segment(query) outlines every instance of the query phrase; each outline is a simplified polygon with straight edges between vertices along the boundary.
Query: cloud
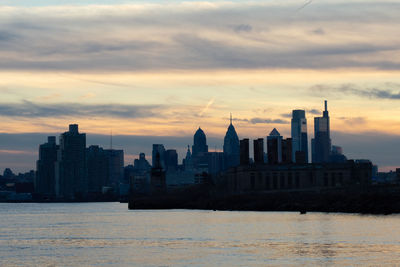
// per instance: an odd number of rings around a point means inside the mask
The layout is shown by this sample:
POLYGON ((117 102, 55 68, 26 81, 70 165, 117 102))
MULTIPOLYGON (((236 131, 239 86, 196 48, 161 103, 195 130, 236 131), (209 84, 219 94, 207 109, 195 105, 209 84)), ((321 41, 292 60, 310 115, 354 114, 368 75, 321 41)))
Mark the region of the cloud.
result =
POLYGON ((382 87, 392 87, 388 89, 384 89, 372 87, 364 87, 350 83, 348 84, 334 85, 318 84, 311 87, 310 89, 312 92, 327 93, 340 93, 346 95, 354 95, 362 97, 380 99, 385 99, 400 100, 400 84, 396 84, 392 83, 383 84, 382 87))
POLYGON ((233 27, 235 32, 237 33, 244 32, 251 32, 252 30, 252 26, 247 24, 238 24, 240 25, 236 25, 233 27))
POLYGON ((0 6, 0 70, 93 71, 112 71, 191 70, 285 68, 326 69, 348 67, 386 69, 400 69, 400 58, 392 56, 400 52, 400 39, 396 37, 400 18, 396 12, 400 7, 400 3, 395 1, 341 1, 304 2, 302 12, 293 17, 293 12, 298 6, 297 2, 283 2, 270 1, 244 2, 197 2, 107 5, 50 6, 29 8, 0 6), (243 19, 243 23, 231 24, 239 18, 243 19), (329 32, 329 43, 324 36, 324 32, 329 32), (352 25, 350 32, 347 25, 352 25), (360 17, 359 14, 370 14, 360 17))
POLYGON ((306 112, 311 114, 314 115, 320 115, 322 112, 320 110, 314 109, 307 109, 306 112))
POLYGON ((133 105, 111 104, 99 104, 93 105, 89 104, 67 103, 46 104, 27 101, 24 101, 20 103, 0 103, 0 116, 13 117, 35 118, 44 117, 91 117, 110 117, 129 118, 160 117, 162 107, 159 105, 133 105))
POLYGON ((366 124, 367 122, 367 118, 363 117, 339 117, 338 119, 342 120, 347 124, 351 125, 355 125, 366 124))
POLYGON ((234 118, 233 121, 243 122, 247 122, 253 124, 264 124, 262 123, 269 124, 288 124, 289 122, 285 120, 279 119, 261 118, 256 117, 248 119, 246 118, 241 119, 239 118, 234 118))

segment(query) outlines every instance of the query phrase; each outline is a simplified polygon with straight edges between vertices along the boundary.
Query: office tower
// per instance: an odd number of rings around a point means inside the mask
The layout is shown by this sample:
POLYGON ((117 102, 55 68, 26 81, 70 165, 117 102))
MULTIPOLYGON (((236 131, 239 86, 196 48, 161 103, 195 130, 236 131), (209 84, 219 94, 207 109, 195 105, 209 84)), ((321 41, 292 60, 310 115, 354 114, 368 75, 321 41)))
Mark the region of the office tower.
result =
POLYGON ((150 179, 151 189, 152 194, 158 194, 165 193, 167 188, 166 183, 166 174, 162 166, 160 159, 161 159, 160 154, 157 150, 155 154, 153 161, 153 166, 151 170, 151 175, 150 179))
POLYGON ((284 164, 288 164, 293 163, 292 158, 292 143, 293 143, 291 138, 287 138, 282 140, 282 146, 281 144, 282 150, 282 163, 284 164))
POLYGON ((135 159, 134 162, 134 170, 137 171, 149 171, 151 169, 151 165, 149 163, 146 158, 145 153, 140 153, 139 155, 139 159, 135 159))
POLYGON ((108 176, 108 160, 105 151, 100 147, 96 145, 91 145, 87 150, 86 154, 87 158, 88 178, 88 192, 93 193, 101 193, 103 186, 107 186, 108 176))
POLYGON ((194 140, 192 148, 192 157, 196 158, 197 157, 201 157, 203 154, 204 153, 208 152, 208 148, 206 138, 206 136, 202 129, 199 126, 199 128, 194 135, 193 141, 194 140))
POLYGON ((222 152, 208 152, 206 158, 207 156, 208 162, 208 173, 211 174, 216 174, 224 170, 224 153, 222 152))
POLYGON ((249 139, 245 138, 245 139, 240 140, 240 165, 249 165, 250 161, 249 160, 249 139))
POLYGON ((119 185, 123 178, 124 170, 124 154, 123 150, 109 149, 105 149, 107 150, 104 150, 106 156, 108 168, 107 186, 111 187, 113 188, 115 193, 118 193, 119 189, 119 185))
POLYGON ((307 121, 305 115, 305 110, 293 110, 292 113, 291 127, 292 145, 292 161, 296 163, 296 152, 300 161, 297 163, 308 163, 308 146, 307 125, 307 121), (299 151, 305 154, 298 153, 299 151), (304 162, 304 158, 307 160, 304 162))
POLYGON ((258 138, 260 139, 253 140, 254 152, 254 162, 257 164, 263 164, 264 162, 264 145, 263 138, 258 138))
POLYGON ((176 150, 172 149, 167 149, 165 153, 165 160, 166 170, 169 171, 176 171, 178 167, 178 155, 176 150))
POLYGON ((185 171, 188 171, 193 169, 193 166, 192 155, 190 150, 190 146, 188 144, 187 148, 187 151, 186 156, 182 163, 184 166, 185 171))
POLYGON ((268 164, 277 164, 282 162, 282 137, 275 127, 271 132, 269 136, 267 136, 267 146, 268 160, 268 164))
POLYGON ((59 146, 57 153, 57 161, 55 166, 56 180, 56 195, 58 198, 69 199, 73 199, 85 197, 88 191, 87 169, 86 154, 86 135, 83 133, 79 133, 78 129, 78 125, 72 123, 69 127, 69 131, 60 135, 59 146))
POLYGON ((330 127, 329 114, 327 108, 327 102, 325 99, 325 109, 322 117, 314 117, 314 138, 312 141, 312 163, 321 163, 328 162, 330 156, 331 150, 330 127))
POLYGON ((239 139, 235 129, 232 123, 232 116, 231 114, 230 120, 230 124, 228 127, 226 134, 224 138, 224 143, 223 148, 225 169, 239 165, 240 161, 240 148, 239 139))
POLYGON ((55 196, 55 164, 57 160, 57 151, 59 147, 56 143, 56 136, 48 136, 48 142, 43 144, 39 146, 39 158, 37 162, 37 172, 35 182, 35 192, 39 194, 44 195, 55 196))
POLYGON ((206 140, 206 136, 202 129, 199 127, 194 136, 194 142, 192 148, 192 159, 194 168, 206 168, 208 161, 206 154, 208 152, 208 148, 206 140))
POLYGON ((153 144, 152 155, 152 166, 154 167, 156 163, 156 158, 157 152, 159 155, 159 159, 161 167, 162 168, 165 170, 166 169, 165 162, 165 150, 164 145, 160 144, 153 144))

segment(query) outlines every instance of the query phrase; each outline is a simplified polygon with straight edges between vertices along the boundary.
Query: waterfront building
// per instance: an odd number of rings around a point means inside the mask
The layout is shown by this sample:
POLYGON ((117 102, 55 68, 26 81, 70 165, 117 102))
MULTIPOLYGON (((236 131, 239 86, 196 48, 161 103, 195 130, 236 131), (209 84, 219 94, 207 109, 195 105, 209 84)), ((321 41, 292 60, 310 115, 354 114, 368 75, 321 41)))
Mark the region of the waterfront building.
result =
POLYGON ((312 163, 320 163, 329 162, 329 159, 331 152, 330 125, 330 121, 329 114, 327 108, 327 102, 325 99, 325 109, 322 117, 314 117, 314 139, 312 139, 312 163))
POLYGON ((41 195, 55 196, 55 164, 57 160, 57 151, 59 147, 56 143, 56 136, 49 136, 47 142, 39 146, 39 158, 37 162, 37 169, 36 176, 34 184, 35 192, 41 195))
POLYGON ((271 132, 269 136, 267 136, 267 143, 268 163, 271 164, 278 164, 282 162, 282 137, 275 127, 271 132))
POLYGON ((263 138, 258 138, 260 139, 253 140, 253 145, 254 159, 254 163, 257 164, 263 164, 264 162, 264 142, 263 138))
POLYGON ((292 148, 292 161, 296 163, 296 152, 298 158, 302 161, 298 163, 308 163, 308 145, 307 126, 307 122, 305 114, 305 110, 293 110, 292 113, 291 126, 292 148), (305 157, 305 161, 303 160, 305 157))
POLYGON ((154 160, 153 159, 154 164, 151 170, 151 176, 150 180, 151 188, 151 192, 152 194, 156 194, 165 193, 167 189, 166 178, 166 173, 164 169, 161 164, 160 158, 160 154, 161 153, 157 152, 156 153, 154 160))
POLYGON ((60 135, 59 142, 59 148, 57 152, 57 160, 55 165, 56 197, 64 199, 72 199, 85 197, 88 191, 87 169, 86 152, 86 134, 82 133, 79 133, 77 124, 71 124, 69 127, 69 131, 60 135))
POLYGON ((230 124, 228 127, 226 134, 224 138, 223 153, 224 155, 225 169, 232 167, 237 166, 240 164, 240 148, 239 139, 237 134, 235 128, 232 123, 232 116, 231 114, 230 120, 230 124))
POLYGON ((372 177, 372 163, 368 161, 361 162, 353 161, 348 161, 344 163, 306 164, 288 164, 272 165, 268 164, 258 165, 242 165, 236 168, 228 170, 223 177, 227 185, 227 192, 239 193, 250 191, 301 191, 314 190, 318 191, 326 189, 337 188, 343 188, 353 186, 361 186, 370 184, 372 177))
POLYGON ((248 165, 250 164, 249 155, 249 139, 247 138, 240 140, 240 165, 248 165))

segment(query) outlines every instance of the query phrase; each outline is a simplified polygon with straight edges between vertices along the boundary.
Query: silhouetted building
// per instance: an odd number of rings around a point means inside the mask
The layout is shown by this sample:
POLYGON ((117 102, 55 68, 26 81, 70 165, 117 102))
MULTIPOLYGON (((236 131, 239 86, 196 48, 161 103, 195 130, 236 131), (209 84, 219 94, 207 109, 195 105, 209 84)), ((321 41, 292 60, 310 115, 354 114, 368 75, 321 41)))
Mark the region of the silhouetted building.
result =
POLYGON ((208 159, 208 173, 211 174, 216 174, 224 170, 224 153, 222 152, 209 152, 205 155, 208 159))
POLYGON ((295 156, 295 162, 299 164, 304 164, 308 162, 306 157, 306 153, 303 151, 296 151, 295 156))
POLYGON ((123 178, 124 172, 124 154, 123 150, 109 149, 105 149, 107 150, 104 150, 106 157, 108 165, 108 175, 107 186, 113 188, 114 192, 118 193, 119 189, 119 185, 123 178))
POLYGON ((100 147, 96 145, 92 145, 87 148, 86 156, 87 156, 88 180, 88 192, 92 193, 96 193, 98 194, 102 192, 102 188, 107 185, 108 179, 108 160, 105 151, 100 147))
POLYGON ((331 151, 330 127, 329 114, 327 108, 327 102, 325 99, 325 109, 322 117, 318 117, 314 118, 314 139, 312 139, 312 163, 320 163, 329 162, 329 158, 331 151))
POLYGON ((329 158, 329 162, 336 163, 342 163, 347 161, 347 160, 346 156, 343 155, 343 151, 342 147, 333 145, 332 148, 331 153, 329 158))
POLYGON ((3 178, 6 179, 11 179, 15 177, 15 175, 10 168, 5 168, 4 172, 3 173, 3 178))
POLYGON ((87 194, 88 190, 86 155, 86 135, 78 132, 78 125, 72 123, 69 127, 69 131, 60 135, 60 140, 59 149, 57 155, 57 161, 55 166, 56 180, 56 195, 58 198, 69 199, 73 199, 83 197, 87 194))
POLYGON ((159 159, 161 168, 166 169, 165 160, 165 150, 164 145, 160 144, 153 144, 152 155, 152 167, 154 167, 156 163, 156 158, 157 152, 159 155, 159 159))
POLYGON ((56 143, 56 136, 48 136, 48 142, 43 144, 39 146, 39 158, 37 162, 37 172, 35 182, 35 192, 42 195, 55 196, 55 164, 57 160, 57 151, 59 147, 56 143))
POLYGON ((208 151, 207 141, 206 140, 206 136, 202 129, 199 126, 199 128, 196 132, 193 139, 194 142, 192 148, 192 157, 194 168, 198 168, 202 167, 208 163, 208 160, 205 155, 208 151))
POLYGON ((282 162, 282 137, 275 127, 271 132, 269 136, 267 136, 267 146, 268 160, 268 164, 278 164, 282 162))
POLYGON ((282 150, 282 161, 280 161, 284 164, 289 164, 293 162, 292 159, 292 140, 291 138, 287 138, 287 139, 282 140, 282 146, 281 144, 282 150))
POLYGON ((165 160, 166 170, 169 171, 176 171, 178 167, 178 155, 176 150, 172 149, 167 149, 165 153, 165 160))
POLYGON ((224 155, 225 168, 233 167, 239 165, 240 161, 240 148, 239 139, 235 129, 232 123, 232 116, 231 114, 230 120, 230 124, 228 128, 225 136, 224 139, 223 151, 224 155))
POLYGON ((183 158, 183 163, 185 171, 192 170, 194 166, 193 165, 192 155, 190 150, 190 146, 188 144, 186 156, 184 160, 183 158))
POLYGON ((371 162, 360 162, 348 161, 344 163, 308 164, 267 165, 269 164, 251 165, 245 165, 232 169, 227 170, 224 177, 227 182, 227 191, 238 193, 249 191, 288 191, 317 190, 350 186, 361 186, 370 184, 372 177, 372 166, 371 162))
MULTIPOLYGON (((291 126, 292 148, 292 161, 297 163, 296 158, 296 152, 300 151, 304 153, 304 156, 306 160, 306 164, 308 161, 308 146, 307 125, 307 121, 305 115, 305 110, 293 110, 292 113, 291 126)), ((300 157, 302 158, 298 158, 303 161, 298 163, 304 163, 303 157, 300 157)))
POLYGON ((250 162, 249 157, 249 139, 245 138, 245 139, 240 140, 240 165, 249 165, 250 162))
POLYGON ((134 170, 141 171, 150 171, 151 167, 151 166, 147 160, 146 161, 145 153, 140 153, 139 155, 139 159, 135 159, 134 162, 134 167, 133 165, 134 170))
POLYGON ((258 138, 260 139, 253 140, 254 156, 254 160, 255 164, 263 164, 264 162, 264 145, 263 138, 258 138))
POLYGON ((151 170, 151 181, 150 179, 151 187, 151 192, 154 194, 165 193, 167 188, 166 181, 166 174, 161 164, 159 151, 158 153, 157 151, 154 160, 154 164, 151 170))

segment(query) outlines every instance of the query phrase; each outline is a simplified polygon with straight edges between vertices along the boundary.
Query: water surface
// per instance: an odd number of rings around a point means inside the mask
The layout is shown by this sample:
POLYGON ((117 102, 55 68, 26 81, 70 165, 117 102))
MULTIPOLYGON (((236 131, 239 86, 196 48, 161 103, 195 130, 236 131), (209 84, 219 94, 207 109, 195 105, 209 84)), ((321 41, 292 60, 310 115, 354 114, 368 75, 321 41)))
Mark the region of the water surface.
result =
POLYGON ((287 212, 241 212, 176 210, 128 211, 127 204, 113 203, 91 203, 11 204, 1 203, 0 208, 0 266, 190 266, 269 266, 328 265, 396 265, 400 258, 400 215, 372 216, 345 214, 308 213, 304 215, 287 212))

